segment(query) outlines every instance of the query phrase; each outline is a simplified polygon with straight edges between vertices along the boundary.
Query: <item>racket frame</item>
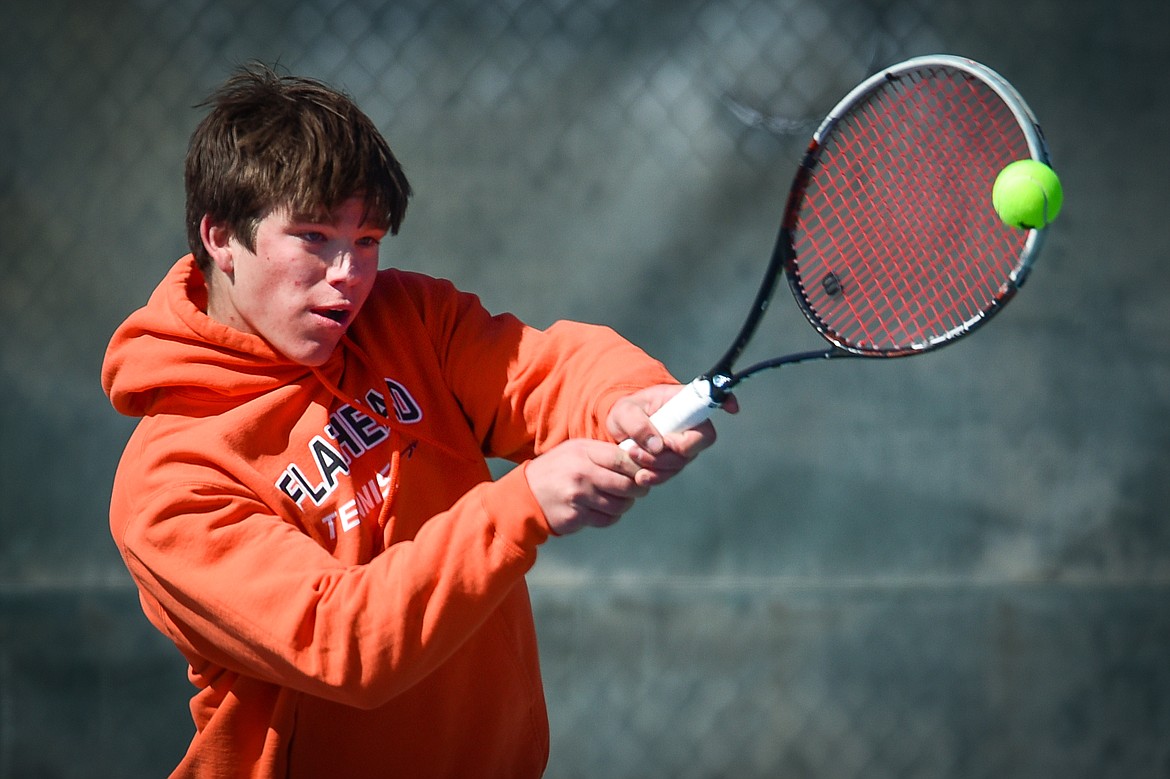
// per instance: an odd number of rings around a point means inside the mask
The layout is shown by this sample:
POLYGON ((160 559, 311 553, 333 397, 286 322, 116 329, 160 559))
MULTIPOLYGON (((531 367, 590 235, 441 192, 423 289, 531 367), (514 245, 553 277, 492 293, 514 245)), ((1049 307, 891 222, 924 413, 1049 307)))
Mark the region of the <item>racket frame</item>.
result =
MULTIPOLYGON (((649 421, 662 433, 678 432, 700 424, 725 402, 735 385, 762 370, 805 361, 846 357, 899 357, 922 353, 951 343, 979 327, 993 316, 1015 295, 1027 278, 1044 240, 1045 229, 1029 229, 1017 263, 990 303, 969 320, 922 344, 894 349, 861 349, 842 342, 813 312, 799 284, 793 238, 805 191, 818 163, 823 144, 837 124, 884 82, 897 80, 915 71, 931 68, 952 69, 968 75, 990 88, 1009 109, 1023 133, 1030 158, 1050 165, 1047 146, 1035 116, 1014 87, 992 69, 967 58, 944 54, 916 57, 884 69, 867 78, 840 100, 816 129, 794 177, 778 235, 768 266, 746 317, 730 347, 708 372, 697 377, 652 415, 649 421), (780 276, 784 274, 803 314, 830 346, 826 348, 800 352, 757 362, 737 372, 733 366, 747 346, 769 306, 780 276)), ((620 445, 631 450, 635 443, 628 439, 620 445)))
POLYGON ((823 145, 837 124, 886 81, 896 81, 910 73, 931 68, 945 68, 955 70, 977 79, 989 87, 1011 111, 1024 136, 1031 158, 1050 165, 1048 148, 1036 117, 1016 89, 994 70, 974 60, 953 55, 937 54, 912 58, 879 71, 861 82, 836 104, 815 131, 794 177, 776 242, 765 273, 746 318, 731 345, 709 372, 700 376, 690 386, 705 382, 709 387, 710 403, 718 407, 738 383, 763 370, 806 361, 847 357, 899 357, 920 354, 948 344, 969 333, 988 320, 1009 301, 1024 284, 1044 241, 1045 229, 1030 229, 1018 262, 992 304, 970 320, 928 343, 898 350, 865 350, 842 343, 813 312, 798 284, 793 237, 806 188, 815 171, 823 145), (751 339, 770 303, 781 274, 785 276, 802 312, 821 336, 830 343, 829 347, 790 354, 757 362, 737 371, 733 367, 751 339))

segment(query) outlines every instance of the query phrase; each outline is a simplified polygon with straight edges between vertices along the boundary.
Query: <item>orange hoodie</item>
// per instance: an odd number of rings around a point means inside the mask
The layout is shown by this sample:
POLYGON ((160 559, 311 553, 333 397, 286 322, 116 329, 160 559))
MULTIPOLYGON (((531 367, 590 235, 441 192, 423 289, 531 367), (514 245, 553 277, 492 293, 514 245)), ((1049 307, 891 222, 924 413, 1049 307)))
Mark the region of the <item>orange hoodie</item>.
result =
POLYGON ((606 328, 562 322, 540 332, 507 315, 491 316, 474 297, 441 280, 394 270, 381 271, 369 300, 332 358, 317 370, 282 358, 261 339, 220 325, 205 315, 206 287, 190 255, 177 262, 149 300, 114 333, 103 367, 103 385, 118 412, 142 418, 126 448, 113 485, 110 526, 150 619, 189 660, 195 735, 176 777, 539 777, 548 755, 548 730, 531 609, 523 578, 550 532, 519 466, 493 483, 484 456, 524 460, 569 437, 608 438, 603 422, 614 401, 636 388, 673 380, 662 366, 606 328))

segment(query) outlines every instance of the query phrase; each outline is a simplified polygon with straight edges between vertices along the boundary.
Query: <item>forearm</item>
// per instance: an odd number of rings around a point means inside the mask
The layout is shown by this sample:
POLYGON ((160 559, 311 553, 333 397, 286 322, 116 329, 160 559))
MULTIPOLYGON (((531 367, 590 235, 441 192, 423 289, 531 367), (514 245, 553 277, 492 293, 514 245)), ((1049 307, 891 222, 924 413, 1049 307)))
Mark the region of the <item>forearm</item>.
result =
POLYGON ((474 488, 448 511, 431 518, 412 541, 396 544, 364 565, 344 566, 292 526, 274 517, 228 515, 207 504, 204 510, 149 523, 128 532, 122 542, 127 562, 147 601, 163 617, 161 626, 184 650, 232 671, 360 708, 380 705, 431 671, 471 635, 534 563, 536 546, 547 537, 547 527, 520 472, 474 488))
POLYGON ((661 364, 608 328, 561 321, 543 331, 525 328, 517 342, 515 355, 507 360, 507 370, 493 383, 482 380, 493 375, 491 371, 466 372, 479 378, 456 389, 490 426, 482 429, 488 454, 518 459, 541 453, 570 438, 610 439, 606 421, 611 408, 619 399, 643 387, 676 381, 661 364))

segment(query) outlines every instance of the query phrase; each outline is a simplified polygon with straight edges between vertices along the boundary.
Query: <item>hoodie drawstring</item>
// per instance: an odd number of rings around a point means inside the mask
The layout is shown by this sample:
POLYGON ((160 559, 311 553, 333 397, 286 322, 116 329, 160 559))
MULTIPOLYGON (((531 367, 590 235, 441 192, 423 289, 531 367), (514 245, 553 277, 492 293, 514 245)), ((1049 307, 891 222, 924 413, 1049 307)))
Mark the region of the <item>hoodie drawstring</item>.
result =
POLYGON ((392 448, 390 462, 387 493, 383 501, 377 520, 379 529, 384 531, 388 522, 391 509, 398 491, 399 481, 399 468, 401 460, 401 453, 397 445, 396 433, 391 441, 392 448))
MULTIPOLYGON (((313 366, 312 373, 333 396, 342 402, 353 406, 384 426, 390 435, 389 444, 391 450, 387 480, 388 486, 377 519, 379 529, 384 531, 398 490, 401 458, 400 444, 401 436, 396 426, 387 415, 378 412, 360 399, 347 397, 338 386, 317 368, 313 366)), ((347 336, 343 336, 343 342, 367 370, 371 370, 368 356, 347 336)))
MULTIPOLYGON (((318 369, 314 367, 312 371, 319 381, 340 401, 353 406, 384 426, 389 432, 391 449, 388 490, 379 514, 379 525, 384 529, 399 488, 399 475, 401 459, 401 443, 403 436, 398 423, 387 414, 379 413, 360 399, 348 398, 341 389, 318 369)), ((372 362, 368 355, 347 335, 343 335, 341 342, 345 347, 363 366, 372 375, 379 375, 372 367, 372 362)), ((460 452, 449 446, 426 437, 415 434, 417 439, 457 459, 474 462, 475 460, 465 452, 460 452)), ((387 407, 389 412, 389 401, 387 407)))

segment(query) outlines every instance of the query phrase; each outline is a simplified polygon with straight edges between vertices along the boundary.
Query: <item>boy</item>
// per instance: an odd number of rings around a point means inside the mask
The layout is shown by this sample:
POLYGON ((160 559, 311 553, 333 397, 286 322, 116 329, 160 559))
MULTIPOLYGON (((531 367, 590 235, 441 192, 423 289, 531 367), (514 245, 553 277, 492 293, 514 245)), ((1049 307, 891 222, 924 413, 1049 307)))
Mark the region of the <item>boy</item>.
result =
POLYGON ((207 101, 211 110, 192 136, 186 164, 188 255, 175 264, 150 299, 114 333, 103 367, 103 385, 119 412, 142 418, 118 467, 111 503, 111 528, 152 624, 174 641, 189 662, 195 735, 176 777, 536 777, 542 773, 548 754, 548 729, 525 575, 547 537, 614 523, 648 489, 666 480, 715 439, 710 426, 662 438, 647 417, 678 389, 666 369, 605 328, 563 322, 539 332, 506 315, 489 315, 474 296, 422 275, 378 268, 379 241, 401 225, 411 187, 382 136, 348 98, 318 82, 253 68, 238 72, 207 101), (484 457, 506 457, 522 464, 493 483, 484 457), (613 443, 627 437, 639 443, 628 455, 613 443))

